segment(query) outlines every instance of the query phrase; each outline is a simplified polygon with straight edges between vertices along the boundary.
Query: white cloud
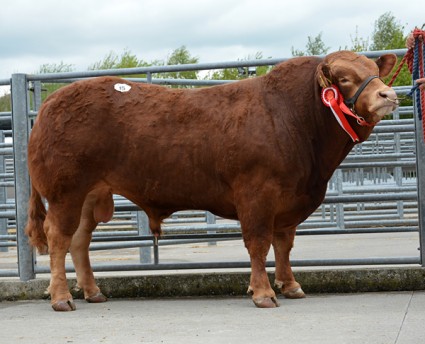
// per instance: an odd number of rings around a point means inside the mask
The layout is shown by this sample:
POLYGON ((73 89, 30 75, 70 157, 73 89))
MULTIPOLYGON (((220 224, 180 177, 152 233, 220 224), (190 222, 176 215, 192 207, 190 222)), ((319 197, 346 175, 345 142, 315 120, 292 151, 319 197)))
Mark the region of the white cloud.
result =
POLYGON ((396 2, 359 0, 352 2, 330 0, 323 2, 312 0, 299 0, 292 2, 277 0, 256 1, 252 0, 182 0, 178 1, 154 0, 75 0, 71 1, 57 0, 15 0, 4 3, 0 15, 0 79, 9 78, 13 72, 34 73, 42 63, 60 63, 74 64, 78 70, 85 70, 91 64, 101 59, 111 51, 119 53, 128 48, 140 58, 149 61, 164 58, 177 48, 185 44, 193 56, 198 56, 201 62, 224 61, 233 60, 262 52, 264 57, 290 57, 292 47, 304 50, 308 36, 314 37, 322 31, 324 43, 333 50, 352 45, 350 35, 354 35, 357 25, 360 38, 370 38, 376 18, 389 10, 408 30, 425 21, 422 11, 414 9, 423 8, 422 0, 413 0, 408 3, 396 2))

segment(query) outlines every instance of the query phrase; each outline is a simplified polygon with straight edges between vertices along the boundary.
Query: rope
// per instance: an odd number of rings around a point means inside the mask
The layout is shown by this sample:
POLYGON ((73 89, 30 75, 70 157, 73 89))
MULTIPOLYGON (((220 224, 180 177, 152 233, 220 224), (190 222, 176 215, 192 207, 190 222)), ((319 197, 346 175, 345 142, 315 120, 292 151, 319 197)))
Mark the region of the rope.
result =
POLYGON ((410 49, 409 49, 404 56, 399 65, 393 76, 389 82, 387 86, 392 87, 393 84, 400 72, 402 68, 405 63, 410 63, 407 61, 412 61, 413 59, 413 51, 410 49))
MULTIPOLYGON (((417 43, 415 41, 414 52, 413 67, 411 71, 413 80, 417 80, 420 76, 419 57, 420 59, 419 49, 419 44, 415 44, 417 43)), ((417 89, 410 91, 411 95, 411 96, 415 95, 415 98, 416 104, 420 104, 420 93, 415 91, 417 89)), ((418 116, 421 121, 422 119, 422 113, 418 107, 418 116)))
POLYGON ((415 96, 415 102, 419 119, 422 123, 423 134, 425 140, 425 121, 422 120, 425 113, 425 91, 420 89, 418 84, 416 84, 416 80, 425 77, 425 56, 424 52, 425 48, 425 31, 415 28, 412 33, 415 42, 413 46, 409 48, 399 65, 388 85, 391 87, 401 70, 402 66, 406 63, 409 70, 412 75, 414 85, 408 95, 411 97, 415 96))
MULTIPOLYGON (((415 29, 413 33, 413 37, 415 38, 415 42, 413 50, 413 60, 412 67, 408 69, 411 71, 413 80, 415 81, 420 78, 424 78, 425 76, 424 70, 425 60, 424 51, 425 39, 425 31, 415 29), (418 38, 422 35, 422 41, 418 38)), ((422 119, 425 114, 425 92, 423 91, 417 85, 412 88, 410 94, 415 96, 415 102, 419 120, 422 121, 422 125, 424 140, 425 138, 425 121, 422 119)))

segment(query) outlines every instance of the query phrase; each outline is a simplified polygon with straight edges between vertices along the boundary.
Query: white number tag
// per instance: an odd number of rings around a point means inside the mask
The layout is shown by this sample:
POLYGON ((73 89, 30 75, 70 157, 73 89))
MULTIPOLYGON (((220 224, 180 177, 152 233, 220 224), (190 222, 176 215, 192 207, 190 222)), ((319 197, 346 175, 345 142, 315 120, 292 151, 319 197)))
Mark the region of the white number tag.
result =
POLYGON ((118 83, 114 85, 114 89, 119 92, 128 92, 131 88, 131 86, 126 84, 118 83))

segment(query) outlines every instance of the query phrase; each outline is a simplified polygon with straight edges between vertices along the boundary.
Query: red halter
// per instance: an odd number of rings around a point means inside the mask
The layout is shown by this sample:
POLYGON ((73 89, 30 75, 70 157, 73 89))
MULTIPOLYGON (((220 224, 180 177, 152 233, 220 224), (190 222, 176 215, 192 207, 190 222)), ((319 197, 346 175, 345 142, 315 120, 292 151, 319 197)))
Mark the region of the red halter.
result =
POLYGON ((344 102, 343 96, 336 85, 332 85, 322 89, 321 97, 323 102, 326 106, 330 107, 336 119, 345 132, 350 136, 353 142, 361 142, 358 136, 348 122, 344 114, 355 118, 358 124, 362 126, 375 126, 367 122, 366 122, 364 118, 357 115, 352 112, 347 106, 344 102))

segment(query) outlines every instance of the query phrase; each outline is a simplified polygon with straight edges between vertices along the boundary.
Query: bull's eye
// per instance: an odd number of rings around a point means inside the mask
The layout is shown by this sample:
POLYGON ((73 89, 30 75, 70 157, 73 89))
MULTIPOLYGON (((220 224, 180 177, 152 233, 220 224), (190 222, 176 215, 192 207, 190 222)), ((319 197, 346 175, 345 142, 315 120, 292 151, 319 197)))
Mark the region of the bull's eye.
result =
POLYGON ((344 85, 349 83, 350 81, 346 78, 340 78, 339 81, 341 85, 344 85))

